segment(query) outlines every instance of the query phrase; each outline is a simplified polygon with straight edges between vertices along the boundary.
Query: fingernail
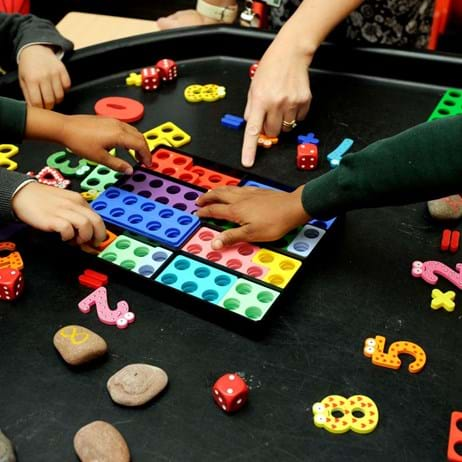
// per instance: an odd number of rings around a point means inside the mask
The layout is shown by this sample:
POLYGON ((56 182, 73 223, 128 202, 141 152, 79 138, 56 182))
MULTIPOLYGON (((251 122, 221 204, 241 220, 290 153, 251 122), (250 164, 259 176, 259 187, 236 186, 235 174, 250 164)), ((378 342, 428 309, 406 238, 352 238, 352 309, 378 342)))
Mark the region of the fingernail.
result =
POLYGON ((223 241, 219 239, 215 239, 212 243, 212 248, 215 250, 219 250, 223 248, 223 241))
POLYGON ((132 175, 133 173, 133 169, 130 165, 130 167, 127 167, 124 171, 124 173, 128 175, 132 175))
POLYGON ((246 158, 244 157, 242 161, 242 165, 245 167, 251 167, 253 166, 253 162, 250 158, 246 158))

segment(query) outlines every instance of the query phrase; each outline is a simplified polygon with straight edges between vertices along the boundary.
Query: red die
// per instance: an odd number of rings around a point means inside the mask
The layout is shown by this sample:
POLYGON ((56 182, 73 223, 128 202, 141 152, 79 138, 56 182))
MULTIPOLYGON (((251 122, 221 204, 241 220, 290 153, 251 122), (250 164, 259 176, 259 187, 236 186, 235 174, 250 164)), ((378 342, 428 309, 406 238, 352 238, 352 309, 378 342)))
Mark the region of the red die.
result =
POLYGON ((303 170, 313 170, 317 167, 318 163, 318 150, 316 144, 300 144, 297 148, 297 168, 303 170))
POLYGON ((160 81, 160 74, 158 70, 154 67, 146 67, 141 70, 142 82, 142 86, 144 90, 149 91, 155 90, 159 87, 160 81))
POLYGON ((230 373, 222 376, 217 380, 213 387, 212 392, 213 397, 218 406, 228 413, 236 411, 244 405, 247 399, 249 389, 244 380, 236 373, 230 373))
POLYGON ((16 269, 6 268, 2 268, 0 271, 0 300, 13 300, 17 298, 22 292, 24 287, 24 280, 21 271, 16 269))
POLYGON ((249 69, 249 76, 251 79, 253 78, 258 67, 258 62, 253 64, 252 64, 249 69))
POLYGON ((160 78, 165 81, 171 81, 177 78, 178 72, 177 68, 177 64, 173 60, 169 59, 162 59, 157 62, 155 66, 157 70, 158 70, 160 74, 160 78))

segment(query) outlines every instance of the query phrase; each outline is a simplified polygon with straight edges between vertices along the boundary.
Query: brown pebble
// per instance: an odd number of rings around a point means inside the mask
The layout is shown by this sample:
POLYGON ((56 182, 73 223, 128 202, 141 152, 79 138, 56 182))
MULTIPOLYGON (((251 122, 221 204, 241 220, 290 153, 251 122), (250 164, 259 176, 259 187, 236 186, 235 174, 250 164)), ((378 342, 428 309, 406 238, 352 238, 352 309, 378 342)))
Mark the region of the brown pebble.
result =
POLYGON ((461 195, 452 195, 446 197, 434 200, 428 201, 427 204, 429 212, 432 217, 437 220, 454 220, 462 218, 462 199, 461 195))
POLYGON ((162 391, 166 386, 168 382, 168 377, 164 370, 154 366, 146 364, 131 364, 121 369, 110 378, 107 383, 107 388, 110 395, 114 402, 126 406, 138 406, 144 404, 152 399, 162 391))
POLYGON ((58 330, 54 336, 53 341, 55 347, 67 363, 71 365, 78 365, 86 363, 104 355, 107 351, 107 345, 104 339, 90 330, 84 327, 76 325, 68 325, 58 330))
POLYGON ((16 459, 13 446, 11 442, 1 430, 0 433, 0 462, 16 462, 16 459))
POLYGON ((114 427, 108 423, 103 421, 95 421, 79 429, 74 438, 74 448, 81 462, 130 462, 130 454, 128 446, 120 432, 114 427))

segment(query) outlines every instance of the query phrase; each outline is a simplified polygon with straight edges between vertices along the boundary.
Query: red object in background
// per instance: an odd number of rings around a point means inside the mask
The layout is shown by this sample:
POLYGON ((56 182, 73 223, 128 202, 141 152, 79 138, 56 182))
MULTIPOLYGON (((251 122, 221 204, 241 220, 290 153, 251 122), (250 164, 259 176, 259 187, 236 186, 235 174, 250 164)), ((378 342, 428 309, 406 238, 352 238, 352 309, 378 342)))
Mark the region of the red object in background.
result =
POLYGON ((457 252, 459 248, 460 238, 460 232, 456 230, 454 231, 452 231, 451 239, 449 248, 450 252, 455 253, 457 252))
POLYGON ((249 76, 251 79, 253 78, 258 67, 259 62, 255 62, 257 63, 252 64, 249 69, 249 76))
POLYGON ((453 7, 453 4, 458 3, 459 12, 461 8, 460 1, 454 3, 453 0, 436 0, 434 8, 433 16, 433 20, 432 24, 431 33, 427 47, 430 50, 436 50, 437 48, 439 36, 443 34, 446 30, 447 25, 450 14, 453 7))
POLYGON ((11 13, 30 14, 30 0, 2 0, 0 3, 0 12, 7 13, 11 13))
POLYGON ((252 10, 258 18, 259 19, 258 28, 262 29, 266 29, 268 26, 268 5, 260 1, 254 1, 252 6, 252 10))

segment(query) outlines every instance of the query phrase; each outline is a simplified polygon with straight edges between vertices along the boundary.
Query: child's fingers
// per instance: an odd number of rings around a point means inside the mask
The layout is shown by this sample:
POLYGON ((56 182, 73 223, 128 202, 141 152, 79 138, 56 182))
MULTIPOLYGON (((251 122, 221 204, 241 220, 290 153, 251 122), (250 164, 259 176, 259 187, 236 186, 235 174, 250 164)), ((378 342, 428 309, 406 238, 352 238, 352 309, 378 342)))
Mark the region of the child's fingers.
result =
POLYGON ((52 109, 54 105, 55 101, 55 99, 53 89, 51 83, 48 79, 47 79, 40 81, 40 90, 45 109, 52 109))
POLYGON ((52 81, 52 88, 53 90, 55 103, 60 103, 63 101, 64 97, 64 90, 61 82, 60 79, 53 78, 52 81))
POLYGON ((215 203, 221 203, 228 204, 233 202, 239 195, 240 197, 243 188, 241 188, 234 186, 226 186, 211 190, 201 196, 199 196, 195 203, 201 207, 202 207, 208 204, 215 203))
POLYGON ((60 215, 63 218, 71 225, 74 230, 77 239, 77 243, 82 243, 90 241, 93 239, 94 231, 93 224, 91 220, 80 210, 72 210, 68 209, 61 212, 60 215))
POLYGON ((79 208, 79 213, 85 216, 91 225, 93 230, 92 233, 91 239, 96 246, 98 245, 106 239, 106 230, 104 222, 102 218, 96 213, 92 210, 88 203, 86 203, 79 208))
POLYGON ((250 236, 248 232, 249 228, 249 225, 245 225, 238 228, 229 229, 223 232, 215 238, 212 242, 212 248, 215 250, 219 250, 226 246, 229 246, 239 242, 248 242, 250 236))
POLYGON ((56 217, 50 223, 50 231, 54 231, 60 233, 62 241, 67 241, 71 240, 74 236, 75 232, 74 228, 70 222, 64 218, 56 217))
POLYGON ((98 156, 94 159, 90 160, 95 160, 99 163, 101 163, 112 169, 125 174, 131 175, 133 172, 133 167, 127 162, 117 157, 112 156, 105 150, 98 154, 98 156))
POLYGON ((29 96, 29 104, 32 106, 40 108, 44 107, 44 104, 42 100, 42 95, 40 91, 40 88, 38 83, 27 83, 28 92, 29 96))
POLYGON ((212 204, 204 207, 199 209, 195 212, 197 216, 202 217, 209 217, 217 219, 222 219, 230 221, 234 221, 236 219, 232 215, 229 205, 225 204, 212 204))
POLYGON ((71 85, 71 80, 69 75, 65 66, 63 65, 61 70, 60 73, 60 78, 64 91, 66 92, 70 89, 71 85))
POLYGON ((139 131, 130 125, 127 125, 124 127, 125 131, 125 135, 123 141, 123 147, 129 149, 134 149, 138 160, 144 164, 149 167, 152 165, 152 156, 151 154, 145 138, 139 131))

